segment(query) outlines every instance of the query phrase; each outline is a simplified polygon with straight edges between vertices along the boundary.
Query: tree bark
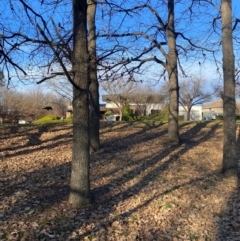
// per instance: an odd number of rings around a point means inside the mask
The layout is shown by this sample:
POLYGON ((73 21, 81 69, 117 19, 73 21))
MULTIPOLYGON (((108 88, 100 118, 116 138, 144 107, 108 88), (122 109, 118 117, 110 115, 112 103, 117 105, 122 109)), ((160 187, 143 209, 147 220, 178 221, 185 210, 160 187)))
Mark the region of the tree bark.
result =
POLYGON ((99 85, 97 77, 96 51, 96 29, 95 22, 96 4, 97 4, 95 0, 88 0, 88 11, 87 15, 88 29, 88 47, 90 58, 90 152, 94 152, 100 149, 99 131, 100 123, 100 118, 99 95, 99 85))
POLYGON ((188 108, 187 111, 187 121, 190 121, 190 117, 191 109, 188 108))
POLYGON ((87 40, 87 7, 86 0, 73 0, 73 46, 72 67, 74 75, 73 80, 77 87, 73 87, 73 136, 72 159, 72 165, 70 189, 69 203, 76 207, 85 205, 91 203, 89 170, 89 140, 90 136, 89 131, 89 58, 87 40))
POLYGON ((174 21, 174 0, 168 0, 168 24, 166 32, 168 39, 168 46, 169 50, 167 58, 167 70, 169 78, 169 102, 168 133, 170 141, 174 143, 179 143, 179 137, 178 118, 178 114, 179 92, 178 79, 177 60, 176 39, 174 21))
POLYGON ((237 169, 236 146, 236 112, 235 89, 235 78, 234 73, 235 69, 233 48, 232 33, 232 0, 222 0, 221 6, 222 20, 222 40, 223 62, 223 71, 224 83, 223 106, 223 114, 224 122, 223 127, 224 131, 223 152, 222 172, 224 173, 231 169, 237 169))

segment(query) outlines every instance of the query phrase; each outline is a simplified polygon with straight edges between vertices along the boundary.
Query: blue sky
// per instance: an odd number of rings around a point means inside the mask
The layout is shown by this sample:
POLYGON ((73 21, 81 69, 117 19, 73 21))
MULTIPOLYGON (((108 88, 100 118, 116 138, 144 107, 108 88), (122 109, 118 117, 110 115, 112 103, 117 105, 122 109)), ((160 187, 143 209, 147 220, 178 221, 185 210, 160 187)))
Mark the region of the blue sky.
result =
MULTIPOLYGON (((222 46, 217 46, 220 40, 220 34, 215 34, 209 35, 209 31, 212 18, 217 12, 214 8, 210 7, 200 9, 202 13, 196 16, 194 11, 192 15, 187 10, 191 1, 183 1, 183 4, 180 3, 176 4, 176 30, 183 31, 186 36, 191 38, 196 45, 205 45, 208 47, 215 47, 220 50, 222 46), (203 13, 208 13, 208 15, 203 15, 203 13)), ((157 34, 154 28, 151 27, 153 23, 157 24, 155 16, 148 10, 144 9, 137 13, 130 13, 128 14, 113 12, 110 19, 108 12, 109 8, 99 6, 97 14, 97 32, 102 33, 112 31, 112 32, 121 33, 133 31, 141 31, 146 32, 151 36, 155 36, 158 41, 164 41, 164 36, 159 33, 157 34)), ((217 68, 211 56, 204 51, 208 58, 204 60, 203 52, 196 49, 192 51, 188 51, 187 55, 181 54, 180 57, 181 65, 187 74, 201 74, 207 78, 212 79, 218 79, 219 77, 216 73, 217 68)), ((71 28, 71 12, 69 0, 64 0, 60 8, 55 9, 51 6, 41 5, 39 0, 28 0, 32 6, 41 16, 45 18, 47 23, 51 30, 54 30, 50 18, 54 19, 55 22, 66 30, 71 28)), ((0 7, 0 11, 4 27, 9 27, 13 30, 18 30, 32 35, 32 37, 36 37, 37 33, 33 24, 29 22, 28 24, 22 23, 21 20, 26 20, 26 15, 22 9, 21 5, 17 4, 19 0, 14 0, 14 6, 15 16, 11 15, 9 0, 2 0, 3 4, 0 7)), ((141 50, 150 46, 150 42, 142 38, 125 38, 120 40, 109 39, 98 39, 98 48, 110 48, 117 43, 124 46, 127 50, 122 54, 116 55, 108 61, 112 61, 123 56, 131 58, 137 55, 141 50)), ((39 66, 43 66, 47 62, 46 53, 42 52, 41 56, 34 56, 34 52, 29 59, 27 53, 32 51, 33 46, 27 44, 22 50, 20 55, 13 56, 37 79, 42 77, 46 72, 46 68, 40 71, 39 66)), ((135 77, 148 82, 154 82, 159 79, 162 69, 160 65, 153 62, 149 63, 141 76, 135 77)), ((166 21, 167 14, 165 5, 161 5, 162 1, 152 0, 151 3, 158 11, 163 20, 166 21)), ((240 0, 233 0, 233 13, 240 18, 240 0)), ((160 59, 163 59, 158 49, 153 51, 143 57, 149 57, 155 55, 160 59)), ((122 7, 130 7, 135 6, 136 1, 123 1, 122 7)), ((220 68, 221 66, 221 51, 219 51, 216 55, 220 68)), ((240 56, 238 51, 239 47, 236 43, 235 48, 236 60, 240 56)), ((187 43, 179 38, 178 43, 190 48, 187 43)), ((42 27, 41 19, 38 17, 37 21, 42 27)), ((30 80, 36 81, 31 75, 30 80)), ((20 88, 25 88, 21 84, 20 88)), ((102 53, 99 49, 98 54, 102 53)), ((116 1, 118 4, 120 1, 116 1)))

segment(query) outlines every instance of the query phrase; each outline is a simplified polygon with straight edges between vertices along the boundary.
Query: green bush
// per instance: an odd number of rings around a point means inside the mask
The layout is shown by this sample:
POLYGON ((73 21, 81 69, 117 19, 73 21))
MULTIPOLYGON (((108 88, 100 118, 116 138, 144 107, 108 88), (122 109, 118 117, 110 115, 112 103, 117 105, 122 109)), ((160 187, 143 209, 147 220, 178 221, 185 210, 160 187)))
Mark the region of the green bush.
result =
POLYGON ((64 122, 71 123, 72 122, 73 116, 70 116, 65 119, 60 121, 62 121, 64 122))
MULTIPOLYGON (((216 118, 216 120, 223 120, 223 115, 217 115, 216 118)), ((240 119, 240 115, 238 114, 236 114, 236 120, 239 121, 240 119)))
POLYGON ((113 114, 114 113, 110 110, 108 110, 105 112, 105 116, 109 116, 113 114))
POLYGON ((132 111, 129 104, 126 104, 124 107, 123 112, 123 114, 124 116, 128 116, 132 115, 132 111))
POLYGON ((125 121, 133 120, 134 116, 132 109, 131 109, 129 104, 127 104, 124 106, 122 119, 125 121))
POLYGON ((61 119, 57 116, 55 115, 49 115, 45 116, 39 119, 34 122, 36 124, 49 123, 60 122, 63 120, 59 120, 61 119))

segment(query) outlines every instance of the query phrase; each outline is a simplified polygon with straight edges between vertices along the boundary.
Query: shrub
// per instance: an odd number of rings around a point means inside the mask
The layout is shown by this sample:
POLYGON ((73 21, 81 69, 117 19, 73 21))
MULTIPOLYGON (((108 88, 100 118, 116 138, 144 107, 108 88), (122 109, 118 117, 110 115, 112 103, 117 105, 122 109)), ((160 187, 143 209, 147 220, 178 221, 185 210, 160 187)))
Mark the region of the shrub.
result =
POLYGON ((113 114, 114 113, 110 110, 108 110, 105 112, 105 116, 109 116, 113 114))
MULTIPOLYGON (((217 115, 216 118, 216 120, 223 120, 223 115, 217 115)), ((238 113, 236 116, 236 120, 239 121, 240 119, 240 115, 238 113)))
POLYGON ((134 116, 132 109, 131 109, 129 104, 126 104, 123 110, 123 114, 122 119, 126 121, 133 120, 134 116))
POLYGON ((71 116, 67 117, 65 120, 61 120, 68 123, 71 123, 73 118, 73 116, 71 116))
POLYGON ((45 116, 35 121, 34 123, 39 124, 46 123, 50 123, 59 122, 59 118, 60 119, 58 116, 54 115, 49 115, 45 116))

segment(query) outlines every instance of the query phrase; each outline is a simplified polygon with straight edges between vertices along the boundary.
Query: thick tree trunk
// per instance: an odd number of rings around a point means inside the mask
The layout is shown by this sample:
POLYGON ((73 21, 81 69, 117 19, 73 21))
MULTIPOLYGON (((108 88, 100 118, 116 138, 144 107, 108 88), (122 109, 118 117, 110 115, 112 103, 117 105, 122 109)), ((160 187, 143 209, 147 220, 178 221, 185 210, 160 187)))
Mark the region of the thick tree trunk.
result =
POLYGON ((222 0, 221 10, 222 16, 222 38, 223 60, 223 67, 224 85, 223 104, 224 128, 223 157, 222 169, 223 173, 231 169, 237 169, 236 146, 236 118, 235 87, 235 78, 234 73, 235 69, 233 48, 232 33, 232 0, 222 0))
POLYGON ((89 166, 89 136, 90 138, 89 129, 89 60, 87 40, 87 26, 86 21, 87 7, 86 0, 73 0, 73 48, 72 65, 74 76, 73 80, 76 86, 73 89, 73 138, 72 161, 72 165, 70 189, 70 193, 69 202, 74 206, 82 206, 91 203, 90 189, 89 166))
POLYGON ((169 78, 169 115, 168 132, 170 141, 174 143, 179 143, 179 137, 178 118, 178 114, 179 92, 178 79, 177 60, 176 39, 175 33, 174 18, 174 0, 168 0, 168 24, 166 34, 167 32, 168 42, 168 46, 169 50, 167 58, 167 70, 169 78))
POLYGON ((97 77, 96 53, 96 32, 95 21, 96 5, 96 1, 94 0, 88 0, 88 11, 87 15, 88 29, 88 47, 90 58, 90 151, 92 152, 96 151, 100 149, 99 132, 100 122, 100 118, 99 95, 99 85, 97 77))

